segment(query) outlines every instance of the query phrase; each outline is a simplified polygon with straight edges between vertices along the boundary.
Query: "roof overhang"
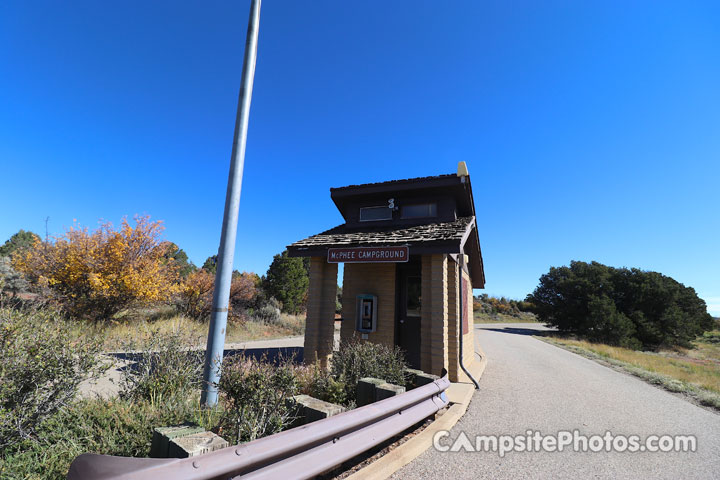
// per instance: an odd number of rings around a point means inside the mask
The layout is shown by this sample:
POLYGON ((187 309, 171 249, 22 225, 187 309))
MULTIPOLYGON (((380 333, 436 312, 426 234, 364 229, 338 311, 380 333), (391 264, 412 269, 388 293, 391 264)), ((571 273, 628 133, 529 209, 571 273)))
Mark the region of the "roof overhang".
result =
POLYGON ((410 255, 440 254, 464 254, 469 256, 468 266, 473 288, 484 288, 485 281, 483 264, 479 244, 475 218, 471 217, 444 224, 435 224, 410 227, 398 227, 372 232, 345 231, 342 225, 322 233, 297 242, 287 247, 289 256, 296 257, 327 257, 329 248, 408 246, 410 255), (422 238, 429 235, 423 229, 439 231, 447 230, 442 236, 447 238, 422 238))

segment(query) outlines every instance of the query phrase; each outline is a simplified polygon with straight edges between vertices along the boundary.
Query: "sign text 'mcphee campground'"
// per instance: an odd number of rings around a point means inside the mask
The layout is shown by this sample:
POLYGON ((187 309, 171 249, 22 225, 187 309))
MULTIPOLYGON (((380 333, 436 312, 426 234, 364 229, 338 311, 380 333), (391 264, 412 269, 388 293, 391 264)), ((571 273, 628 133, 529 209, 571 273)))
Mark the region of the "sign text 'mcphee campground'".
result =
POLYGON ((380 263, 407 262, 409 259, 409 248, 406 246, 395 246, 393 247, 363 247, 341 248, 329 248, 327 260, 330 263, 380 263))

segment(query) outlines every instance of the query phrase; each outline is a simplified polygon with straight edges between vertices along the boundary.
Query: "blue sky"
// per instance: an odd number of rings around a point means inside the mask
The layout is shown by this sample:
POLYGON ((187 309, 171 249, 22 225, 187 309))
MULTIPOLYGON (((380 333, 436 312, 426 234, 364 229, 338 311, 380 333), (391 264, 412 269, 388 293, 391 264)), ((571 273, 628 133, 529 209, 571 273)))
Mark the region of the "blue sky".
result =
MULTIPOLYGON (((267 0, 262 9, 258 58, 241 204, 235 268, 264 273, 272 258, 288 244, 343 222, 329 197, 329 187, 454 172, 458 161, 467 161, 473 185, 489 293, 522 299, 550 267, 581 260, 659 271, 695 288, 716 316, 720 314, 720 222, 718 191, 720 172, 720 4, 716 2, 610 1, 295 2, 267 0)), ((0 19, 0 241, 22 228, 43 234, 48 216, 50 234, 59 234, 74 221, 94 228, 100 218, 118 223, 124 215, 147 214, 166 223, 166 238, 179 244, 197 264, 218 249, 249 2, 104 2, 78 1, 1 2, 0 19)))

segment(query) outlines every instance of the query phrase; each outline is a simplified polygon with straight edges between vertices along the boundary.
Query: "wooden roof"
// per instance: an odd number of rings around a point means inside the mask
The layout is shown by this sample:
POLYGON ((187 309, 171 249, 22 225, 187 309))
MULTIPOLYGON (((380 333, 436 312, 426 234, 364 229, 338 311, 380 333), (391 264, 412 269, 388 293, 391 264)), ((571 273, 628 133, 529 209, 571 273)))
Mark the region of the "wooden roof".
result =
POLYGON ((391 246, 408 245, 411 254, 420 254, 443 253, 456 254, 463 253, 469 256, 469 270, 474 288, 484 288, 485 281, 483 264, 475 218, 474 204, 469 176, 459 177, 454 174, 449 174, 342 187, 330 189, 332 199, 346 219, 346 209, 358 198, 388 194, 396 195, 410 192, 422 194, 436 192, 456 198, 458 218, 453 221, 423 223, 412 225, 392 223, 386 224, 351 228, 344 224, 294 243, 287 247, 290 256, 327 256, 327 248, 350 247, 391 246))

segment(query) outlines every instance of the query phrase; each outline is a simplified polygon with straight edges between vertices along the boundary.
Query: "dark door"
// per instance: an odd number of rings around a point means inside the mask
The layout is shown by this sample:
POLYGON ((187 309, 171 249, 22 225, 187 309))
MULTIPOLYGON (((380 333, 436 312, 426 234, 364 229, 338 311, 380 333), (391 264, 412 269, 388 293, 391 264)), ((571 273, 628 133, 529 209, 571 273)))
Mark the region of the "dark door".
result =
POLYGON ((397 263, 396 300, 397 304, 396 315, 396 344, 405 352, 406 360, 411 368, 420 368, 420 333, 421 311, 421 267, 420 258, 412 256, 408 263, 397 263))

